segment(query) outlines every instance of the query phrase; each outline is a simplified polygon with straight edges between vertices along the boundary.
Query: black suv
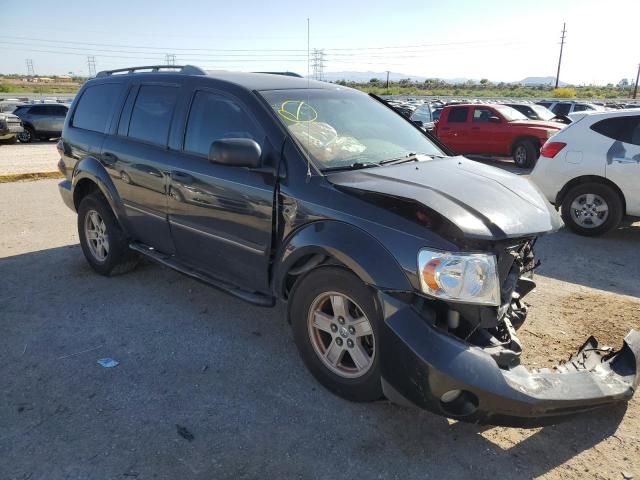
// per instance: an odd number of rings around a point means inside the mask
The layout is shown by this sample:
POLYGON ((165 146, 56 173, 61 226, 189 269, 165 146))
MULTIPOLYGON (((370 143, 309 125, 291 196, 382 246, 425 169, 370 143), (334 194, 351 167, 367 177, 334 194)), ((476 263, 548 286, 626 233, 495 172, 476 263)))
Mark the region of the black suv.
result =
POLYGON ((99 274, 110 275, 130 270, 141 255, 258 305, 271 306, 279 299, 286 302, 295 341, 308 370, 326 387, 349 400, 372 401, 383 397, 465 421, 513 425, 532 425, 551 422, 610 403, 629 400, 637 386, 640 333, 631 331, 619 352, 604 355, 591 338, 570 361, 553 370, 529 371, 519 363, 521 346, 515 331, 527 317, 522 298, 532 290, 533 244, 537 235, 556 230, 562 225, 557 213, 528 180, 461 157, 451 157, 443 145, 378 99, 348 88, 283 75, 218 72, 210 75, 194 66, 134 68, 100 73, 83 86, 70 109, 58 147, 62 156, 59 167, 66 176, 59 189, 66 204, 77 212, 81 246, 88 262, 99 274))
POLYGON ((45 140, 56 137, 60 137, 68 109, 67 105, 57 104, 27 104, 29 105, 19 105, 13 113, 21 119, 24 127, 24 131, 18 134, 18 140, 23 143, 28 143, 36 139, 45 140))

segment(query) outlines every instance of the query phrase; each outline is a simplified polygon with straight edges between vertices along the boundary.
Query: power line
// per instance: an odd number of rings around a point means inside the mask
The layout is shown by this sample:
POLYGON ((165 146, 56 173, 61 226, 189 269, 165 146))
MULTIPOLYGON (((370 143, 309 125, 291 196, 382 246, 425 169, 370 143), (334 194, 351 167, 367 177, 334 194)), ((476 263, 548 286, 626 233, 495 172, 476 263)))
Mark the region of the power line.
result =
POLYGON ((557 89, 559 85, 559 79, 561 64, 563 51, 564 41, 565 43, 566 27, 566 21, 563 25, 562 35, 561 38, 560 51, 558 63, 557 72, 555 83, 555 88, 557 89))
POLYGON ((25 62, 27 70, 27 76, 35 76, 34 68, 32 59, 26 59, 25 62))
POLYGON ((88 71, 89 77, 93 77, 96 75, 96 71, 95 56, 87 56, 88 71))

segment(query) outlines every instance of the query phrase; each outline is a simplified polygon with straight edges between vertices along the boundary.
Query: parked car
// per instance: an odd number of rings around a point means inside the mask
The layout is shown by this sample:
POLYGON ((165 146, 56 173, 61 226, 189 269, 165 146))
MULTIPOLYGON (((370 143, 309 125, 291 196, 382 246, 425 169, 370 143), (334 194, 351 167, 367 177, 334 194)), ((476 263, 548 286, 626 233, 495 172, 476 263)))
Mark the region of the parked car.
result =
POLYGON ((102 72, 84 84, 70 109, 59 144, 62 199, 77 215, 81 248, 92 269, 105 276, 132 270, 139 254, 257 305, 273 306, 278 298, 287 303, 287 314, 300 355, 312 374, 329 390, 352 401, 375 401, 383 396, 463 421, 513 425, 530 425, 557 421, 594 408, 628 400, 638 384, 637 361, 640 356, 640 332, 630 332, 620 353, 601 354, 592 338, 558 371, 528 370, 519 363, 521 348, 515 329, 527 318, 522 298, 533 289, 534 238, 562 227, 559 215, 529 180, 462 157, 450 158, 445 148, 382 101, 358 91, 326 83, 278 75, 204 71, 190 66, 102 72), (135 166, 137 177, 122 174, 135 166))
POLYGON ((569 101, 540 101, 536 103, 550 110, 557 116, 562 117, 566 117, 571 113, 587 111, 605 111, 604 107, 590 103, 569 101))
POLYGON ((519 112, 508 106, 495 104, 462 104, 445 106, 435 129, 436 136, 450 149, 459 154, 472 154, 502 156, 512 156, 517 166, 524 168, 532 167, 539 155, 540 146, 550 137, 561 129, 562 125, 556 122, 546 122, 530 120, 519 112))
POLYGON ((46 104, 32 104, 20 105, 15 109, 14 114, 21 118, 24 127, 24 131, 18 135, 18 140, 22 143, 29 143, 35 139, 46 140, 56 137, 60 137, 65 118, 68 111, 68 106, 61 104, 48 103, 46 104))
POLYGON ((526 103, 505 103, 505 105, 515 109, 531 120, 554 121, 566 124, 571 123, 571 120, 567 117, 558 116, 544 106, 536 104, 526 103))
POLYGON ((16 143, 17 135, 20 135, 23 131, 23 127, 20 118, 10 113, 0 113, 0 143, 7 143, 11 144, 16 143))
POLYGON ((640 113, 633 110, 619 110, 610 112, 573 114, 574 122, 552 138, 543 146, 541 155, 530 177, 554 205, 560 207, 565 224, 578 234, 590 236, 601 235, 617 227, 625 216, 640 217, 640 113))
POLYGON ((435 120, 432 107, 429 103, 424 103, 416 108, 410 117, 410 120, 417 124, 426 130, 431 132, 435 130, 435 120))

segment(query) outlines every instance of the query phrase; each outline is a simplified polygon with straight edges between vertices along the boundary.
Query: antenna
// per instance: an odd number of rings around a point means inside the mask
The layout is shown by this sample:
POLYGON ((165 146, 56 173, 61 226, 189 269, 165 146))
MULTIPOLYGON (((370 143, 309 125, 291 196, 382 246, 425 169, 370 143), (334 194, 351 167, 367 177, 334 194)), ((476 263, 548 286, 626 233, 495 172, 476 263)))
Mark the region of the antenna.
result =
MULTIPOLYGON (((310 87, 310 20, 308 16, 307 21, 307 106, 310 107, 310 95, 309 91, 310 87)), ((307 121, 307 128, 308 132, 307 143, 307 179, 311 178, 310 157, 311 153, 310 152, 311 139, 310 138, 310 121, 307 121)))

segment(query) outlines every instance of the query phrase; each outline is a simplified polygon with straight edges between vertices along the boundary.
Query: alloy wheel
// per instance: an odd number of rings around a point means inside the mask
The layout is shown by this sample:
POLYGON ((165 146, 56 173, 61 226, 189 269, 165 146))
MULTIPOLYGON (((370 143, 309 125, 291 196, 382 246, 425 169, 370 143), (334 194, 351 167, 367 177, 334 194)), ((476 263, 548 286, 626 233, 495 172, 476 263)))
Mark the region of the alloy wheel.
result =
POLYGON ((27 129, 25 128, 22 132, 18 133, 17 136, 18 140, 23 143, 27 143, 31 141, 32 139, 31 132, 27 129))
POLYGON ((578 225, 585 228, 596 228, 605 223, 609 215, 609 207, 606 201, 600 195, 589 193, 585 193, 576 197, 571 204, 570 211, 572 220, 578 225))
POLYGON ((365 375, 373 364, 376 352, 375 338, 371 324, 361 308, 350 298, 343 294, 335 292, 327 292, 320 295, 312 302, 308 316, 308 331, 314 351, 327 368, 338 375, 345 378, 356 378, 365 375))
POLYGON ((519 145, 516 149, 514 153, 514 157, 516 164, 521 165, 522 165, 526 164, 527 158, 527 153, 526 149, 523 145, 519 145))
POLYGON ((87 244, 91 253, 95 259, 101 262, 105 261, 109 252, 109 240, 105 222, 97 211, 91 210, 86 213, 84 224, 84 231, 87 244))

